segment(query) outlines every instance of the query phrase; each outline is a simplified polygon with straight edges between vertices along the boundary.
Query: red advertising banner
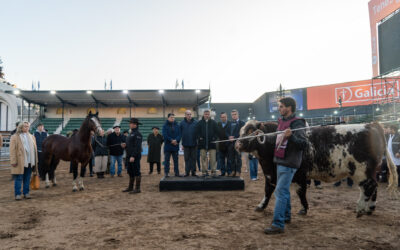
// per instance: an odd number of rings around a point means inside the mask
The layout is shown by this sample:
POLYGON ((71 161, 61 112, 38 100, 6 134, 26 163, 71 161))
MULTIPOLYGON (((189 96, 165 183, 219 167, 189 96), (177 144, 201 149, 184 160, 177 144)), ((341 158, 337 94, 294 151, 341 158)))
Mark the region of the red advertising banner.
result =
POLYGON ((372 0, 368 3, 369 9, 371 35, 372 61, 373 77, 380 75, 379 68, 378 44, 377 31, 377 24, 383 19, 392 13, 396 10, 400 8, 400 0, 372 0))
POLYGON ((341 98, 342 107, 346 107, 362 105, 368 105, 373 103, 380 102, 394 98, 400 98, 400 79, 376 79, 374 80, 368 80, 344 83, 321 86, 311 87, 307 88, 307 106, 308 110, 330 108, 339 108, 339 101, 341 98))

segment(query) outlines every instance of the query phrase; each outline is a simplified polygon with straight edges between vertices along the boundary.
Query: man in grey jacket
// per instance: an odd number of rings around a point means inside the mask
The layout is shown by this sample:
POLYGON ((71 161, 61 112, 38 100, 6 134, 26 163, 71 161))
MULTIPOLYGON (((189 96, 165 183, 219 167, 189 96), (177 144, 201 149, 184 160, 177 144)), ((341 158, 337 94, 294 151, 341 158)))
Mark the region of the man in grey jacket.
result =
POLYGON ((277 165, 277 184, 274 193, 276 198, 273 221, 271 227, 265 229, 265 234, 274 234, 283 233, 285 223, 289 223, 291 219, 290 185, 294 176, 294 175, 301 165, 303 152, 307 148, 308 144, 305 134, 305 130, 299 130, 292 132, 292 129, 305 128, 305 123, 304 119, 295 117, 296 103, 292 97, 281 98, 279 105, 279 111, 282 117, 278 121, 278 131, 282 131, 282 133, 277 135, 274 161, 277 165))

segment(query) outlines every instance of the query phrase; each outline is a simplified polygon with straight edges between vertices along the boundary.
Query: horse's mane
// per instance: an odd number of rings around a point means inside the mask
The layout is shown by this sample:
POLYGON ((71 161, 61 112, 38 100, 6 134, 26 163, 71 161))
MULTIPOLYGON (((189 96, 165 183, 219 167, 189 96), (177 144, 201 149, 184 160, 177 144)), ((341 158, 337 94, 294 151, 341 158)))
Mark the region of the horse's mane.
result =
POLYGON ((85 119, 82 123, 78 132, 77 132, 72 135, 79 135, 80 139, 83 141, 88 141, 90 139, 91 135, 91 131, 89 125, 89 124, 91 121, 91 117, 90 115, 85 118, 85 119))

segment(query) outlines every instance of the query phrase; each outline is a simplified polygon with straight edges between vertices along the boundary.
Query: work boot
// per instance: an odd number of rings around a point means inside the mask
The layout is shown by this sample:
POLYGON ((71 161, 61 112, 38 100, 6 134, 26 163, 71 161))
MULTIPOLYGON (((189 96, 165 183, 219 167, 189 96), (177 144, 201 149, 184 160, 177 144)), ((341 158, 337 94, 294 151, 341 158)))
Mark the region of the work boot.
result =
POLYGON ((131 194, 139 193, 141 192, 140 188, 141 180, 141 176, 137 176, 135 177, 136 179, 136 185, 134 190, 129 193, 131 194))
POLYGON ((282 229, 278 227, 272 225, 271 227, 265 229, 264 232, 266 234, 280 234, 284 233, 284 229, 282 229))
POLYGON ((126 189, 121 192, 129 192, 133 191, 134 179, 134 177, 130 177, 129 181, 129 185, 127 189, 126 189))
POLYGON ((99 178, 103 178, 101 179, 105 178, 104 175, 105 173, 104 172, 100 172, 100 174, 99 178))
POLYGON ((96 172, 97 178, 101 178, 101 173, 100 172, 96 172))

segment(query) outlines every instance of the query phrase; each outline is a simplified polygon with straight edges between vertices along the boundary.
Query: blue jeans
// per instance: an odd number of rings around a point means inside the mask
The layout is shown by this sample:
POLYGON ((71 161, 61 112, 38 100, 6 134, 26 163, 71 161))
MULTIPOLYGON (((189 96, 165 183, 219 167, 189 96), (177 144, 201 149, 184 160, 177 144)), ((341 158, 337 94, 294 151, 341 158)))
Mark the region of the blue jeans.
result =
POLYGON ((30 188, 30 184, 32 169, 31 167, 27 167, 29 168, 24 168, 24 174, 14 175, 13 174, 14 184, 14 188, 15 196, 20 195, 21 195, 21 186, 23 182, 23 194, 25 195, 29 194, 30 188))
POLYGON ((228 152, 226 151, 219 151, 217 154, 217 170, 218 168, 221 170, 221 174, 224 175, 226 172, 229 176, 232 172, 230 162, 228 159, 228 152))
POLYGON ((174 165, 174 171, 175 175, 179 175, 178 158, 178 151, 165 151, 164 154, 165 158, 165 162, 164 169, 165 174, 168 174, 170 169, 170 160, 171 154, 173 159, 174 165))
POLYGON ((111 155, 110 158, 110 175, 113 176, 115 175, 115 161, 117 161, 118 166, 118 170, 117 174, 120 175, 122 172, 122 161, 123 155, 117 156, 111 155))
POLYGON ((250 177, 251 179, 255 179, 257 178, 258 170, 258 159, 254 157, 253 158, 249 160, 250 164, 250 177))
POLYGON ((274 194, 276 199, 275 204, 274 214, 273 221, 272 225, 280 228, 284 230, 285 220, 290 220, 291 216, 290 188, 290 185, 292 181, 293 177, 297 170, 296 168, 291 168, 280 165, 277 165, 277 185, 274 194))

